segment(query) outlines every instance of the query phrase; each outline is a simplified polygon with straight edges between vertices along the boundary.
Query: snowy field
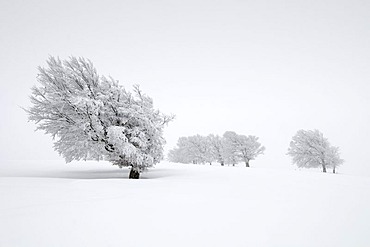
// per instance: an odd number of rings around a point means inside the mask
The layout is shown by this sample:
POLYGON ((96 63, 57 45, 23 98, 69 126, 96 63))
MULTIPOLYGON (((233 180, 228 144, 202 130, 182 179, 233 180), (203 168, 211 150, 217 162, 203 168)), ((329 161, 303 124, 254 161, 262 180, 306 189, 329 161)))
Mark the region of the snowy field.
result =
POLYGON ((304 171, 256 168, 169 164, 165 162, 143 174, 140 180, 127 180, 128 170, 115 167, 103 162, 78 162, 66 165, 63 161, 1 162, 0 169, 0 247, 27 246, 47 247, 66 246, 159 246, 163 247, 194 246, 279 246, 284 247, 325 246, 370 246, 370 178, 340 174, 324 174, 317 171, 304 171))

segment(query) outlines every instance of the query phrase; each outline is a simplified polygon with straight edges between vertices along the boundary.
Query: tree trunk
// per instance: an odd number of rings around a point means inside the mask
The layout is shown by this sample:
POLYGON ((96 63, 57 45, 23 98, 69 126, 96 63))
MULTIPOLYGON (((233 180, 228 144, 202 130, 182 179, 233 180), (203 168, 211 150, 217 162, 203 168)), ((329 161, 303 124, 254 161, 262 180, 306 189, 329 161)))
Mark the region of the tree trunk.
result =
POLYGON ((129 179, 139 179, 140 175, 140 173, 137 169, 132 167, 129 174, 129 179))
POLYGON ((246 167, 250 167, 249 162, 249 160, 247 160, 245 161, 246 167))
POLYGON ((323 172, 326 173, 326 167, 327 166, 323 165, 322 164, 323 172))
POLYGON ((333 173, 336 173, 336 167, 334 165, 333 169, 333 173))
POLYGON ((221 166, 224 166, 224 162, 221 162, 221 166))

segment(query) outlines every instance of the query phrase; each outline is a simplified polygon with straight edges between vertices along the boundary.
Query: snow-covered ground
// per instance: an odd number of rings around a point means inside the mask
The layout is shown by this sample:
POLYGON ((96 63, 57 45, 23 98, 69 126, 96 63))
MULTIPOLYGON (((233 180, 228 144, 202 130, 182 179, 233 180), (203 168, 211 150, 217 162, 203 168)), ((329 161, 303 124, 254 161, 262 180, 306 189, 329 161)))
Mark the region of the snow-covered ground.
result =
POLYGON ((164 162, 143 174, 140 180, 127 180, 128 170, 111 166, 104 162, 78 162, 66 165, 63 161, 13 161, 0 163, 0 246, 8 247, 35 246, 39 247, 74 246, 159 246, 163 247, 194 246, 279 246, 284 247, 325 246, 370 246, 370 178, 366 177, 305 171, 267 169, 256 167, 251 168, 172 164, 164 162))

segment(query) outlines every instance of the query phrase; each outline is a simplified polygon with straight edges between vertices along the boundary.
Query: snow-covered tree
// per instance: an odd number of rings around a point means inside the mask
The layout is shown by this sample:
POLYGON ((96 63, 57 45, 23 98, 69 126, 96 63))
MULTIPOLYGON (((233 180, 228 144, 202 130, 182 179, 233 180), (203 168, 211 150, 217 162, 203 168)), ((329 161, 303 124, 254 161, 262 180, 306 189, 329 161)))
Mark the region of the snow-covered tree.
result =
POLYGON ((327 138, 325 138, 321 132, 317 130, 299 130, 293 137, 288 150, 288 154, 293 158, 293 163, 297 164, 298 167, 313 168, 322 167, 322 171, 326 172, 328 167, 333 167, 333 171, 335 172, 335 168, 343 163, 343 161, 339 156, 339 148, 331 146, 327 138))
POLYGON ((177 145, 178 146, 170 151, 168 156, 169 160, 173 162, 188 163, 200 164, 209 163, 211 164, 213 160, 211 152, 211 148, 206 137, 199 135, 193 135, 195 136, 183 137, 179 138, 177 145))
POLYGON ((188 140, 188 137, 182 137, 178 139, 177 146, 173 149, 169 151, 168 156, 168 160, 172 162, 179 163, 195 163, 196 157, 194 153, 192 152, 190 144, 188 140))
POLYGON ((69 162, 73 160, 108 160, 120 167, 131 166, 130 178, 138 178, 141 171, 159 162, 163 157, 163 146, 165 142, 163 135, 163 127, 174 118, 172 116, 168 116, 153 108, 153 100, 142 92, 138 86, 134 87, 133 93, 127 91, 113 79, 98 75, 91 61, 81 58, 72 57, 68 60, 62 61, 58 58, 50 57, 47 61, 48 68, 39 67, 38 81, 41 85, 32 87, 31 102, 32 106, 26 110, 29 114, 29 120, 36 122, 38 130, 42 130, 51 135, 55 139, 54 148, 69 162))
POLYGON ((246 163, 246 167, 250 166, 249 162, 254 159, 259 155, 264 153, 265 149, 265 147, 261 145, 262 144, 258 142, 258 137, 249 135, 249 136, 242 135, 236 134, 237 133, 230 131, 228 131, 224 133, 224 137, 227 144, 227 149, 231 151, 231 154, 236 154, 237 160, 241 160, 246 163))
POLYGON ((223 135, 223 143, 224 147, 223 150, 223 154, 225 161, 226 164, 231 164, 234 166, 238 163, 239 163, 240 158, 236 143, 236 139, 238 138, 236 133, 232 131, 226 131, 223 135))
POLYGON ((225 162, 225 146, 224 141, 220 136, 211 134, 207 136, 207 139, 210 146, 210 153, 213 161, 214 160, 215 160, 221 164, 221 166, 224 166, 225 162))
POLYGON ((261 145, 262 144, 258 142, 258 137, 249 135, 250 136, 239 135, 238 144, 238 150, 240 151, 240 155, 241 159, 245 162, 246 166, 247 167, 251 166, 249 164, 250 161, 255 159, 258 155, 263 154, 265 150, 265 147, 261 145))
POLYGON ((195 156, 196 163, 198 163, 202 164, 207 163, 212 164, 213 159, 212 157, 211 148, 209 144, 208 139, 204 136, 198 135, 187 137, 190 144, 190 150, 195 156))
POLYGON ((339 147, 337 147, 331 146, 327 153, 326 154, 325 161, 328 167, 330 167, 333 169, 333 173, 336 173, 336 168, 344 163, 344 160, 340 158, 339 147))

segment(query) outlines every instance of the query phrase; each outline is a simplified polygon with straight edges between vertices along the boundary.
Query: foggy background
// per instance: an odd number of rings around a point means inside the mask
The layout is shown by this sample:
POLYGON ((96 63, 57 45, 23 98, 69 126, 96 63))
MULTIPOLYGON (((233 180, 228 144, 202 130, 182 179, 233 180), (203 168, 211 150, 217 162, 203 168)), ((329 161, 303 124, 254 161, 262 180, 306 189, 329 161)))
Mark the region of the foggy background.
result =
POLYGON ((340 147, 342 158, 346 160, 339 173, 370 175, 369 141, 370 135, 370 45, 370 1, 362 1, 158 1, 9 1, 1 0, 0 5, 0 153, 1 163, 11 160, 38 160, 61 159, 53 149, 51 137, 35 131, 35 123, 27 123, 27 115, 20 107, 30 107, 29 95, 31 87, 36 84, 37 66, 44 66, 49 55, 67 59, 70 55, 91 59, 100 75, 111 76, 130 90, 133 84, 139 84, 144 92, 153 98, 155 107, 166 113, 175 113, 177 118, 165 129, 166 152, 175 146, 180 136, 217 134, 221 135, 228 130, 247 135, 257 135, 266 149, 265 154, 251 162, 251 166, 295 168, 286 154, 292 136, 300 129, 319 129, 332 145, 340 147))

